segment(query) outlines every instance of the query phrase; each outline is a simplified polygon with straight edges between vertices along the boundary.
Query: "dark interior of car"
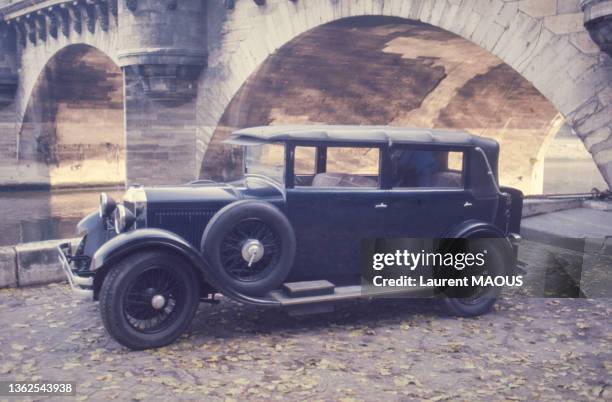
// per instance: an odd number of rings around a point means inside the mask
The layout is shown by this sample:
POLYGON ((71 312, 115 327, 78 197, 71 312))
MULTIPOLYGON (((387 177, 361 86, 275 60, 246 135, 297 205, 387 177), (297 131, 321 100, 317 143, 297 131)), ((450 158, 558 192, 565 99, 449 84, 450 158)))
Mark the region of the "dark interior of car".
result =
MULTIPOLYGON (((393 173, 393 188, 417 188, 422 187, 445 188, 459 188, 463 187, 462 170, 449 169, 449 152, 441 151, 417 151, 406 149, 400 149, 393 152, 391 159, 391 169, 393 173)), ((379 184, 379 176, 372 174, 356 174, 324 171, 316 174, 295 174, 295 186, 304 187, 310 187, 377 188, 379 184)))

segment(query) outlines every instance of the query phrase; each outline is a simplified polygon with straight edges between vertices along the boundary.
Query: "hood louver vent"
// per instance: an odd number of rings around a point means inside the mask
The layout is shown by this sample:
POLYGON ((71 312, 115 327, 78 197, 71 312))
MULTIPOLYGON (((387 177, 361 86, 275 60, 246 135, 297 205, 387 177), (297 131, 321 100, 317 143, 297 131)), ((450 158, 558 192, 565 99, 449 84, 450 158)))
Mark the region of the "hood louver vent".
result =
POLYGON ((210 220, 217 211, 215 210, 195 210, 157 209, 150 212, 149 227, 154 227, 164 229, 170 231, 179 235, 189 242, 195 247, 199 249, 202 235, 205 228, 210 220))

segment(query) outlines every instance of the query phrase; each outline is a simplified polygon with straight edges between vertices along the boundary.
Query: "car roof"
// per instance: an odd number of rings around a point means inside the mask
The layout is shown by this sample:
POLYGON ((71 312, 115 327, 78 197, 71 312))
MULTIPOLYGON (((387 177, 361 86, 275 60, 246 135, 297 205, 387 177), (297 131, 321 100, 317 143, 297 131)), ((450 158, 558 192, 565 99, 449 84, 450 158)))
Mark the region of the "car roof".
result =
POLYGON ((382 126, 317 125, 284 125, 282 126, 263 126, 247 128, 233 132, 225 142, 230 144, 241 145, 247 145, 265 142, 285 141, 308 142, 333 142, 366 143, 435 144, 457 146, 490 146, 492 140, 470 134, 464 131, 416 128, 409 128, 382 126))

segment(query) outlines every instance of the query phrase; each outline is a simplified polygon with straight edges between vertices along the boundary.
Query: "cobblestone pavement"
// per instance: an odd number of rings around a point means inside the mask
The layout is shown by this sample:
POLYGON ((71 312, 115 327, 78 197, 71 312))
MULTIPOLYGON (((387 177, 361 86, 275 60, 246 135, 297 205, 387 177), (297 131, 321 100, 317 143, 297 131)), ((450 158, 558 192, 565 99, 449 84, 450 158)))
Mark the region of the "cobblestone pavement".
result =
POLYGON ((133 352, 120 346, 106 335, 99 316, 97 304, 73 299, 67 286, 58 284, 44 287, 0 290, 0 379, 25 380, 71 380, 77 382, 77 399, 82 400, 147 400, 168 398, 258 400, 405 400, 425 399, 500 400, 568 400, 611 399, 612 358, 611 349, 611 300, 503 298, 491 314, 474 319, 457 319, 441 315, 429 301, 408 300, 402 301, 380 300, 343 303, 334 313, 293 318, 278 310, 243 306, 225 300, 217 306, 202 305, 188 333, 173 345, 157 350, 133 352))

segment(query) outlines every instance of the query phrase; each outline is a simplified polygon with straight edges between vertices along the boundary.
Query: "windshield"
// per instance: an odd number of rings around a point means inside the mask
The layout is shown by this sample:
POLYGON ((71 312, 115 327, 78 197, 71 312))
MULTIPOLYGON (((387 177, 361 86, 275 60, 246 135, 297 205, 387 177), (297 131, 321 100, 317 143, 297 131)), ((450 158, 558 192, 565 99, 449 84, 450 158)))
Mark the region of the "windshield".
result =
POLYGON ((275 180, 280 183, 284 183, 285 162, 285 149, 284 144, 270 143, 254 145, 246 146, 245 157, 245 174, 258 174, 266 176, 275 180))

